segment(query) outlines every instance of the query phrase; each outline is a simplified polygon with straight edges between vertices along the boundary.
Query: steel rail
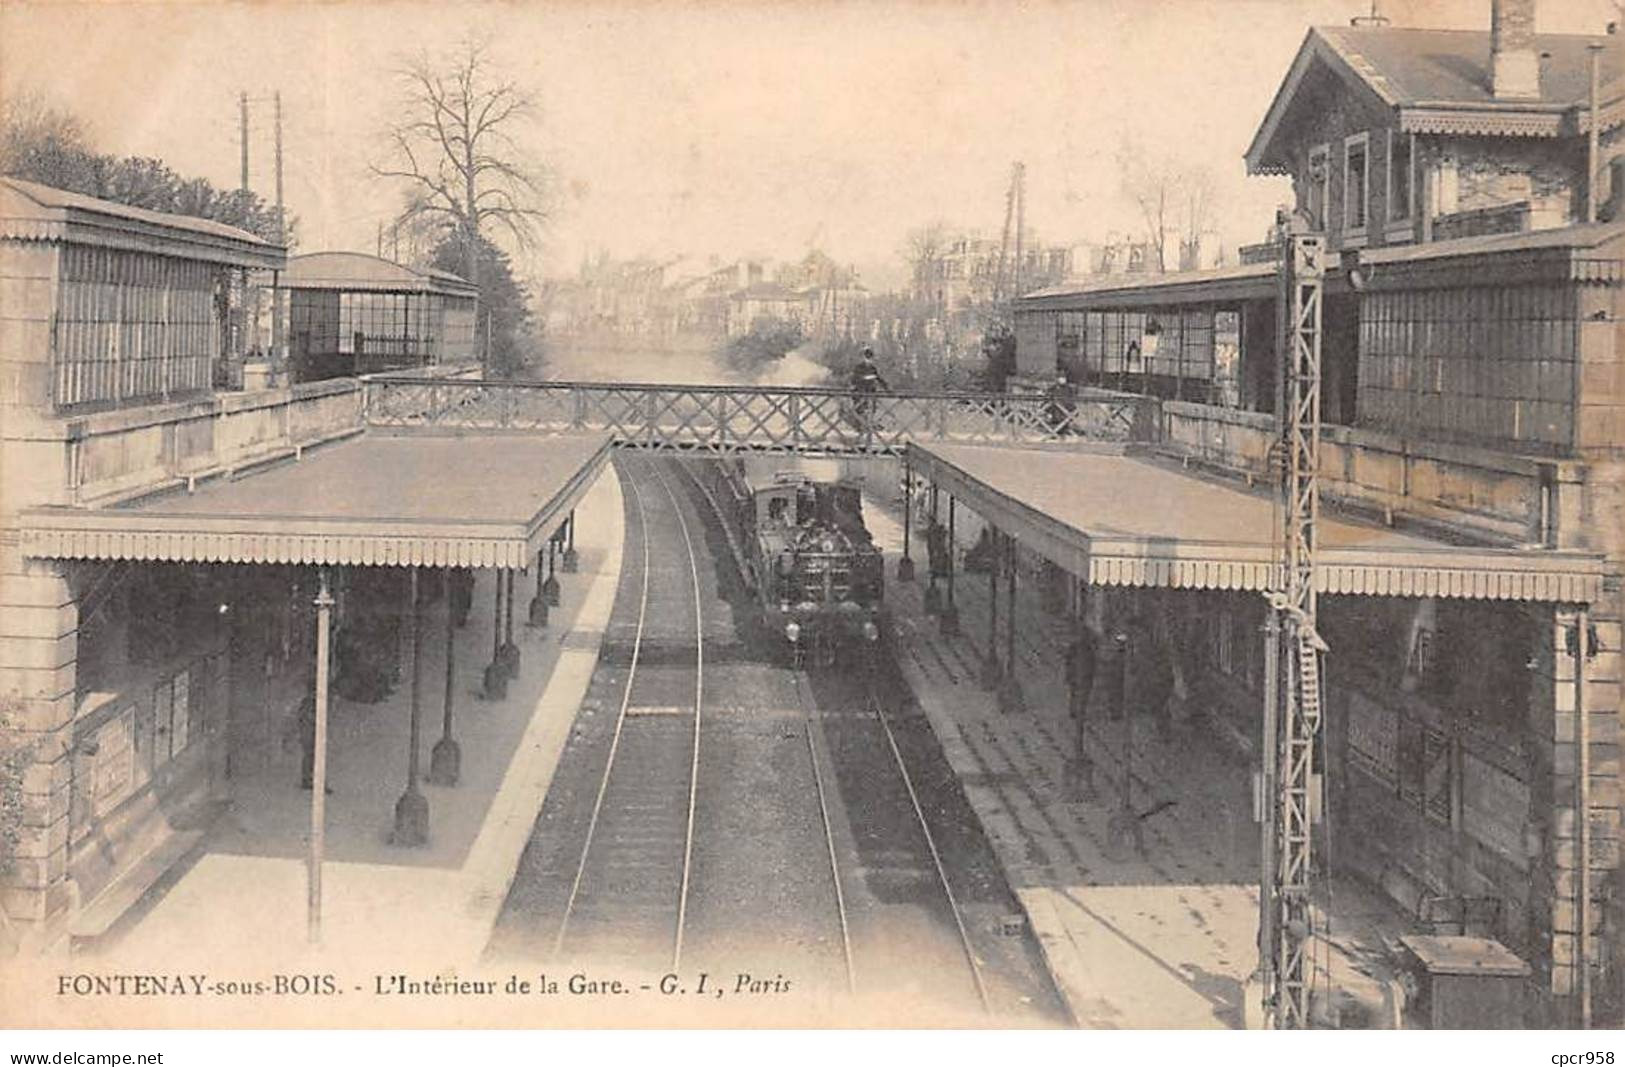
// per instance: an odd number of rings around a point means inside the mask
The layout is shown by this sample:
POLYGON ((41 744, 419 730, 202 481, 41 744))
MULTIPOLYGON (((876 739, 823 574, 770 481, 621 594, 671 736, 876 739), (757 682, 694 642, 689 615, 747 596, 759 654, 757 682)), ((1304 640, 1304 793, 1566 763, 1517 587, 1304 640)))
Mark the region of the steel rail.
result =
POLYGON ((642 497, 634 478, 628 477, 627 484, 631 487, 639 520, 643 560, 643 570, 637 622, 629 670, 607 758, 589 819, 586 837, 553 946, 553 954, 556 958, 562 950, 572 912, 578 897, 623 731, 637 671, 646 619, 651 562, 649 552, 648 525, 642 497))
POLYGON ((799 665, 794 672, 794 684, 798 703, 804 719, 804 733, 810 758, 818 801, 820 818, 825 838, 842 941, 848 993, 856 993, 855 963, 850 934, 850 928, 828 806, 821 768, 813 735, 815 723, 804 694, 799 665))
POLYGON ((944 864, 925 816, 909 772, 884 709, 875 693, 872 666, 866 677, 866 691, 870 706, 874 710, 881 725, 923 834, 958 933, 963 951, 984 1013, 991 1014, 991 1006, 982 974, 944 864))
POLYGON ((671 501, 682 531, 689 559, 694 595, 696 631, 695 640, 696 656, 693 736, 687 817, 679 904, 671 970, 679 972, 691 872, 699 767, 701 716, 703 707, 704 631, 701 594, 696 554, 687 521, 670 483, 654 463, 649 466, 671 501))

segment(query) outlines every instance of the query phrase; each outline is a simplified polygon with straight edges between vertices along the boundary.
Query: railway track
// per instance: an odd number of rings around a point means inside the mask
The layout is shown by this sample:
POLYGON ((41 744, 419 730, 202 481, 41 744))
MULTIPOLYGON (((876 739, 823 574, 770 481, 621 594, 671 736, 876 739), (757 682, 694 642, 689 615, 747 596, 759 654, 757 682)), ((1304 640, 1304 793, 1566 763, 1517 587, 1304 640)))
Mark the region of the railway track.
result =
POLYGON ((820 818, 828 833, 828 859, 836 893, 850 992, 893 986, 901 973, 931 973, 936 993, 950 993, 955 984, 940 967, 959 970, 981 1013, 992 1011, 987 983, 960 904, 914 780, 868 671, 857 682, 850 672, 822 671, 819 678, 831 691, 819 699, 809 692, 798 664, 795 683, 806 732, 808 755, 814 769, 820 818), (957 968, 940 937, 933 940, 929 953, 911 938, 899 941, 888 934, 886 914, 900 898, 947 919, 954 932, 957 968), (863 779, 864 799, 893 817, 906 807, 909 819, 874 818, 850 805, 841 820, 852 825, 842 848, 836 844, 835 824, 821 749, 827 753, 833 774, 863 779), (876 762, 883 764, 892 781, 879 782, 872 773, 876 762), (867 889, 848 895, 843 886, 851 880, 867 883, 867 889), (851 757, 864 750, 885 756, 860 760, 851 757), (824 709, 832 704, 850 709, 832 714, 824 709), (844 735, 832 743, 827 736, 834 729, 844 735), (864 982, 869 974, 879 975, 879 981, 864 982))
MULTIPOLYGON (((552 945, 553 955, 646 962, 666 953, 673 971, 681 966, 688 907, 700 762, 701 717, 704 704, 704 638, 697 558, 687 522, 669 484, 653 460, 644 461, 661 489, 681 531, 686 549, 687 574, 693 618, 693 689, 687 704, 674 702, 670 677, 654 677, 643 660, 655 558, 649 550, 650 508, 636 477, 628 479, 639 520, 643 565, 636 627, 622 698, 574 875, 552 945)), ((667 579, 658 590, 661 609, 676 610, 681 599, 667 579)))
MULTIPOLYGON (((884 735, 890 759, 888 764, 907 796, 913 818, 911 826, 920 835, 914 845, 923 843, 942 903, 951 919, 981 1011, 990 1011, 990 1002, 980 963, 971 942, 949 875, 920 801, 915 785, 882 703, 875 691, 871 672, 864 671, 862 688, 863 706, 861 717, 872 717, 884 735)), ((803 670, 799 661, 792 672, 792 678, 823 840, 848 993, 859 992, 859 974, 842 867, 831 808, 830 792, 820 749, 825 747, 818 714, 803 682, 803 670)), ((713 495, 687 464, 679 464, 726 529, 726 522, 713 495)), ((860 866, 857 849, 850 849, 850 866, 860 866)), ((873 649, 865 649, 862 654, 873 654, 873 649)), ((906 854, 907 844, 897 851, 906 854)))
POLYGON ((1010 939, 989 941, 988 865, 964 842, 967 815, 944 805, 945 780, 907 707, 907 695, 877 684, 873 671, 788 669, 768 648, 755 601, 737 574, 737 553, 702 474, 678 458, 618 457, 624 487, 627 551, 604 651, 509 896, 491 951, 524 958, 675 973, 685 982, 788 991, 810 995, 809 1008, 842 991, 863 1003, 911 1005, 936 1017, 963 1021, 982 1016, 1045 1020, 1049 998, 1026 961, 1013 959, 1010 939))

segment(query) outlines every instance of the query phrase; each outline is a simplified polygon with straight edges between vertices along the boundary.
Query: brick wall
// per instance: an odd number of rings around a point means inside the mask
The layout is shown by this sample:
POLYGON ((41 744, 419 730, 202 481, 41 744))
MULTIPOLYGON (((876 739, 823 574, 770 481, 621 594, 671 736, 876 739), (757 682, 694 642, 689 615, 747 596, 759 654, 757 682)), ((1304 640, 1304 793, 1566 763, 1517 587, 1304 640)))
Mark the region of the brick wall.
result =
POLYGON ((57 246, 41 242, 0 241, 0 413, 20 409, 44 410, 50 401, 50 362, 51 324, 58 265, 57 246))
POLYGON ((13 867, 0 885, 0 905, 15 919, 36 923, 68 906, 66 875, 69 762, 72 745, 78 629, 78 611, 66 578, 59 564, 23 559, 11 534, 0 545, 0 697, 15 707, 6 728, 13 740, 32 749, 35 761, 22 778, 22 824, 13 867))

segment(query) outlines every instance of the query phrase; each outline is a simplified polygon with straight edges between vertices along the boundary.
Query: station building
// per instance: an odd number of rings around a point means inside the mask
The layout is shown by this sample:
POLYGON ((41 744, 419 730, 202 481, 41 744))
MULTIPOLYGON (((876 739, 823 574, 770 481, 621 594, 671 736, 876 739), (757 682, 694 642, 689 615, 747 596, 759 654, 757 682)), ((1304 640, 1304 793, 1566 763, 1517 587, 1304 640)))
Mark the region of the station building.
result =
POLYGON ((320 252, 291 257, 281 283, 288 292, 287 329, 290 365, 295 382, 355 376, 383 371, 469 364, 476 360, 475 325, 476 287, 454 274, 434 269, 418 270, 374 256, 351 252, 320 252))
MULTIPOLYGON (((1310 30, 1246 156, 1250 172, 1293 177, 1297 215, 1328 242, 1322 325, 1323 407, 1321 493, 1330 517, 1430 539, 1417 577, 1329 568, 1319 604, 1327 653, 1324 792, 1333 863, 1383 890, 1425 929, 1495 938, 1531 964, 1531 1024, 1572 1025, 1583 1016, 1619 1023, 1621 1007, 1620 733, 1625 501, 1625 349, 1621 320, 1625 265, 1620 38, 1532 34, 1533 4, 1497 0, 1492 32, 1426 31, 1371 24, 1310 30), (1574 586, 1530 578, 1530 570, 1587 557, 1594 576, 1574 586), (1601 91, 1589 94, 1593 58, 1601 91)), ((1076 383, 1156 397, 1158 426, 1145 457, 1202 476, 1188 501, 1171 487, 1167 510, 1194 515, 1212 478, 1266 494, 1278 476, 1280 249, 1278 241, 1244 250, 1244 263, 1226 269, 1061 284, 1016 301, 1019 380, 1038 389, 1064 371, 1076 383)), ((1096 619, 1148 619, 1216 734, 1256 758, 1262 692, 1264 600, 1246 584, 1241 563, 1203 565, 1182 524, 1123 513, 1129 502, 1104 496, 1078 516, 1081 540, 1032 553, 1081 577, 1096 619), (1143 538, 1115 570, 1100 558, 1127 529, 1143 538)), ((921 456, 921 464, 952 480, 956 460, 921 456)))
POLYGON ((296 258, 244 231, 198 219, 156 213, 0 177, 0 652, 0 735, 7 767, 0 933, 43 948, 95 940, 195 846, 233 796, 233 783, 298 735, 297 708, 313 689, 318 578, 331 577, 335 657, 342 667, 347 646, 377 652, 395 677, 404 658, 401 622, 476 567, 504 572, 511 636, 515 574, 533 562, 608 457, 608 438, 460 440, 367 432, 361 382, 332 373, 463 360, 472 353, 473 289, 456 278, 408 271, 369 257, 328 254, 296 258), (321 379, 236 392, 216 388, 218 363, 233 359, 233 274, 282 272, 299 323, 321 323, 333 352, 293 339, 321 379), (455 487, 433 495, 415 492, 430 482, 455 487))

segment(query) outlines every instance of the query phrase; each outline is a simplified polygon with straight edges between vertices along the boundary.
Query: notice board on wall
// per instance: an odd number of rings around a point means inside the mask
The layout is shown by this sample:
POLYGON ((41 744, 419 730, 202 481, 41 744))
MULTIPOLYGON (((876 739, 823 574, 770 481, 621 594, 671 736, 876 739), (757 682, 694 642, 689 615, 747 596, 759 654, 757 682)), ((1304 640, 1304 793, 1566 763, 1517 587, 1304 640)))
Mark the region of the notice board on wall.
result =
POLYGON ((1352 764, 1391 787, 1397 786, 1399 773, 1399 716, 1395 710, 1369 698, 1357 691, 1350 691, 1348 697, 1348 746, 1352 764))
POLYGON ((1530 808, 1530 791, 1527 785, 1514 776, 1466 751, 1462 758, 1462 809, 1463 831, 1523 869, 1527 869, 1528 861, 1524 845, 1524 834, 1530 808))

